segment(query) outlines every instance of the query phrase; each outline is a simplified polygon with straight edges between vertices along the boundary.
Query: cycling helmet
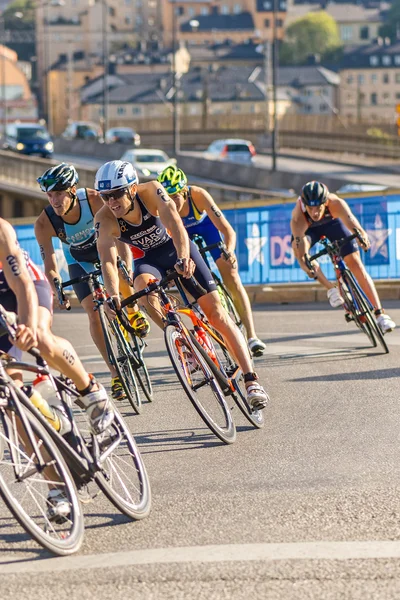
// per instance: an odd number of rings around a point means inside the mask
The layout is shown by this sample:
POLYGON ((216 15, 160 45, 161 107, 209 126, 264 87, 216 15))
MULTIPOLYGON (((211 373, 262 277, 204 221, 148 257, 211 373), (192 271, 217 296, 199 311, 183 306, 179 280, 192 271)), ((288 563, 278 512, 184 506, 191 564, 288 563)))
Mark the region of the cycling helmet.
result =
POLYGON ((302 189, 301 197, 305 205, 310 206, 319 206, 325 203, 328 197, 329 191, 326 185, 317 181, 313 181, 306 183, 302 189))
POLYGON ((115 190, 121 189, 132 185, 138 183, 138 176, 136 170, 130 162, 119 160, 114 160, 106 163, 99 168, 96 174, 95 181, 95 187, 96 191, 106 193, 115 190))
POLYGON ((51 167, 43 173, 43 175, 37 179, 42 191, 46 192, 51 191, 60 191, 67 190, 77 184, 79 180, 78 174, 74 166, 66 163, 61 163, 61 164, 51 167))
POLYGON ((166 190, 168 194, 173 195, 180 192, 187 184, 187 178, 184 172, 179 168, 175 166, 168 166, 161 172, 157 179, 157 181, 161 183, 166 190))

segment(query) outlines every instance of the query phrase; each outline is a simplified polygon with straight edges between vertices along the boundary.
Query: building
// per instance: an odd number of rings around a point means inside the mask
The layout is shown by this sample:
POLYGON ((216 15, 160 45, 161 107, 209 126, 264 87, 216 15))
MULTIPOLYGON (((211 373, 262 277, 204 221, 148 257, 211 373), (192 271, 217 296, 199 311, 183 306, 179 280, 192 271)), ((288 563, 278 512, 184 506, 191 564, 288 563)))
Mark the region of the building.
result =
POLYGON ((383 122, 394 125, 397 117, 395 110, 396 106, 400 101, 400 41, 393 44, 385 44, 383 40, 379 40, 370 45, 348 50, 341 61, 340 70, 340 114, 354 121, 383 122))
POLYGON ((36 99, 32 93, 29 84, 26 74, 19 64, 17 54, 12 50, 4 46, 0 45, 0 63, 4 60, 4 82, 0 86, 0 118, 4 127, 5 121, 13 121, 18 120, 22 122, 36 121, 38 118, 37 104, 36 99))
POLYGON ((390 4, 381 2, 378 6, 371 8, 365 6, 361 4, 329 2, 322 7, 316 4, 303 4, 289 5, 285 24, 286 28, 296 20, 310 13, 318 12, 322 10, 329 14, 336 22, 338 26, 341 40, 344 45, 366 45, 378 37, 380 28, 383 23, 385 12, 390 4))

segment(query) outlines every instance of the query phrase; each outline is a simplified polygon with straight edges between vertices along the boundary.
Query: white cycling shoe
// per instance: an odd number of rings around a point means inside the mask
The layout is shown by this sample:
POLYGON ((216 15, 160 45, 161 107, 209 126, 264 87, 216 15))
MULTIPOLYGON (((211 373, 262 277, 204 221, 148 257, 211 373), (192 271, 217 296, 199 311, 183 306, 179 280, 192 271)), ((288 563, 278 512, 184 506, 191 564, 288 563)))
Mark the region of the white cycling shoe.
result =
POLYGON ((70 504, 67 497, 63 491, 55 488, 49 490, 47 498, 48 507, 46 513, 46 515, 49 520, 58 524, 61 524, 67 521, 70 515, 71 509, 70 504))
POLYGON ((110 426, 114 419, 114 412, 112 404, 103 385, 98 383, 97 384, 100 389, 90 392, 84 396, 80 396, 80 401, 84 407, 89 419, 93 433, 97 435, 105 431, 110 426))
POLYGON ((248 387, 246 388, 247 400, 251 407, 255 410, 259 410, 264 409, 267 405, 269 401, 269 397, 263 387, 255 381, 252 381, 248 387))
POLYGON ((327 292, 327 296, 329 300, 330 304, 332 308, 337 308, 344 305, 344 301, 342 297, 339 292, 338 288, 335 287, 330 289, 327 292))
POLYGON ((258 356, 262 356, 266 348, 266 346, 264 342, 257 338, 249 338, 248 341, 248 345, 251 352, 253 356, 257 357, 258 356))
POLYGON ((395 329, 396 325, 396 323, 391 319, 389 315, 382 313, 377 318, 377 322, 383 334, 390 332, 395 329))

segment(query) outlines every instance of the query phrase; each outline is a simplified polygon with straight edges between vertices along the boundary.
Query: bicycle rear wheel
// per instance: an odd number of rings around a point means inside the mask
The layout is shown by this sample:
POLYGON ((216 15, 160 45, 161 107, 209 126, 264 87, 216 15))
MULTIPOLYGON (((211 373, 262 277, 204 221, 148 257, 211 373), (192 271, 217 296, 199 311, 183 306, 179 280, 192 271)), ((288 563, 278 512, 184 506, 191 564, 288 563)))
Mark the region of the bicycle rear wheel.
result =
POLYGON ((135 373, 138 380, 140 386, 145 396, 149 402, 153 402, 153 391, 152 384, 148 370, 145 360, 143 356, 143 352, 146 345, 145 342, 137 337, 130 334, 131 344, 132 345, 136 360, 139 365, 139 368, 135 368, 135 373))
POLYGON ((229 408, 219 384, 208 363, 194 343, 173 325, 169 324, 165 329, 164 333, 167 350, 172 364, 180 382, 188 397, 200 416, 213 433, 222 441, 227 444, 233 443, 236 438, 236 428, 229 408))
POLYGON ((101 470, 95 474, 96 482, 105 495, 118 510, 132 519, 137 520, 147 517, 151 508, 151 492, 149 478, 139 450, 122 416, 116 410, 114 422, 101 436, 95 436, 100 446, 101 456, 100 454, 101 470), (113 451, 109 450, 114 446, 113 451))
MULTIPOLYGON (((367 336, 374 348, 379 341, 385 353, 389 353, 389 349, 384 339, 383 334, 379 327, 368 299, 364 295, 353 275, 350 271, 345 271, 342 276, 344 282, 349 290, 352 297, 351 307, 351 311, 357 325, 367 336)), ((347 304, 346 296, 345 299, 347 304)))
POLYGON ((240 330, 247 340, 247 336, 245 328, 238 313, 236 308, 232 297, 230 293, 227 289, 223 282, 218 279, 217 281, 216 279, 218 291, 221 298, 221 302, 231 318, 240 330))
POLYGON ((132 358, 130 354, 132 352, 124 337, 121 326, 116 320, 110 322, 105 313, 102 305, 99 309, 99 314, 110 362, 115 368, 128 400, 137 415, 140 413, 142 404, 140 395, 131 361, 132 358))
POLYGON ((1 408, 0 417, 0 435, 3 445, 3 451, 0 463, 0 494, 8 508, 26 532, 45 548, 56 555, 63 556, 69 555, 78 551, 83 541, 84 527, 83 515, 73 479, 65 462, 55 444, 38 420, 28 410, 24 411, 36 441, 41 456, 47 465, 41 469, 37 452, 32 446, 22 423, 15 413, 1 408), (69 507, 69 513, 62 518, 56 516, 48 499, 49 489, 56 489, 62 492, 69 507))

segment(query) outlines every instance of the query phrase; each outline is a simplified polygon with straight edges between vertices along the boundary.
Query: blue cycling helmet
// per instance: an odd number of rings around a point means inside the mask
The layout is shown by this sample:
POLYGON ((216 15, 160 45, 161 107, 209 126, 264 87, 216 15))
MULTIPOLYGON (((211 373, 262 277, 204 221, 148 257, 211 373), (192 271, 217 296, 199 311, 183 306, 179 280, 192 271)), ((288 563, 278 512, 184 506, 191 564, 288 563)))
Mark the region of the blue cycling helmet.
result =
POLYGON ((306 206, 320 206, 325 203, 328 197, 329 191, 326 185, 317 181, 313 181, 306 183, 302 189, 301 198, 306 206))

